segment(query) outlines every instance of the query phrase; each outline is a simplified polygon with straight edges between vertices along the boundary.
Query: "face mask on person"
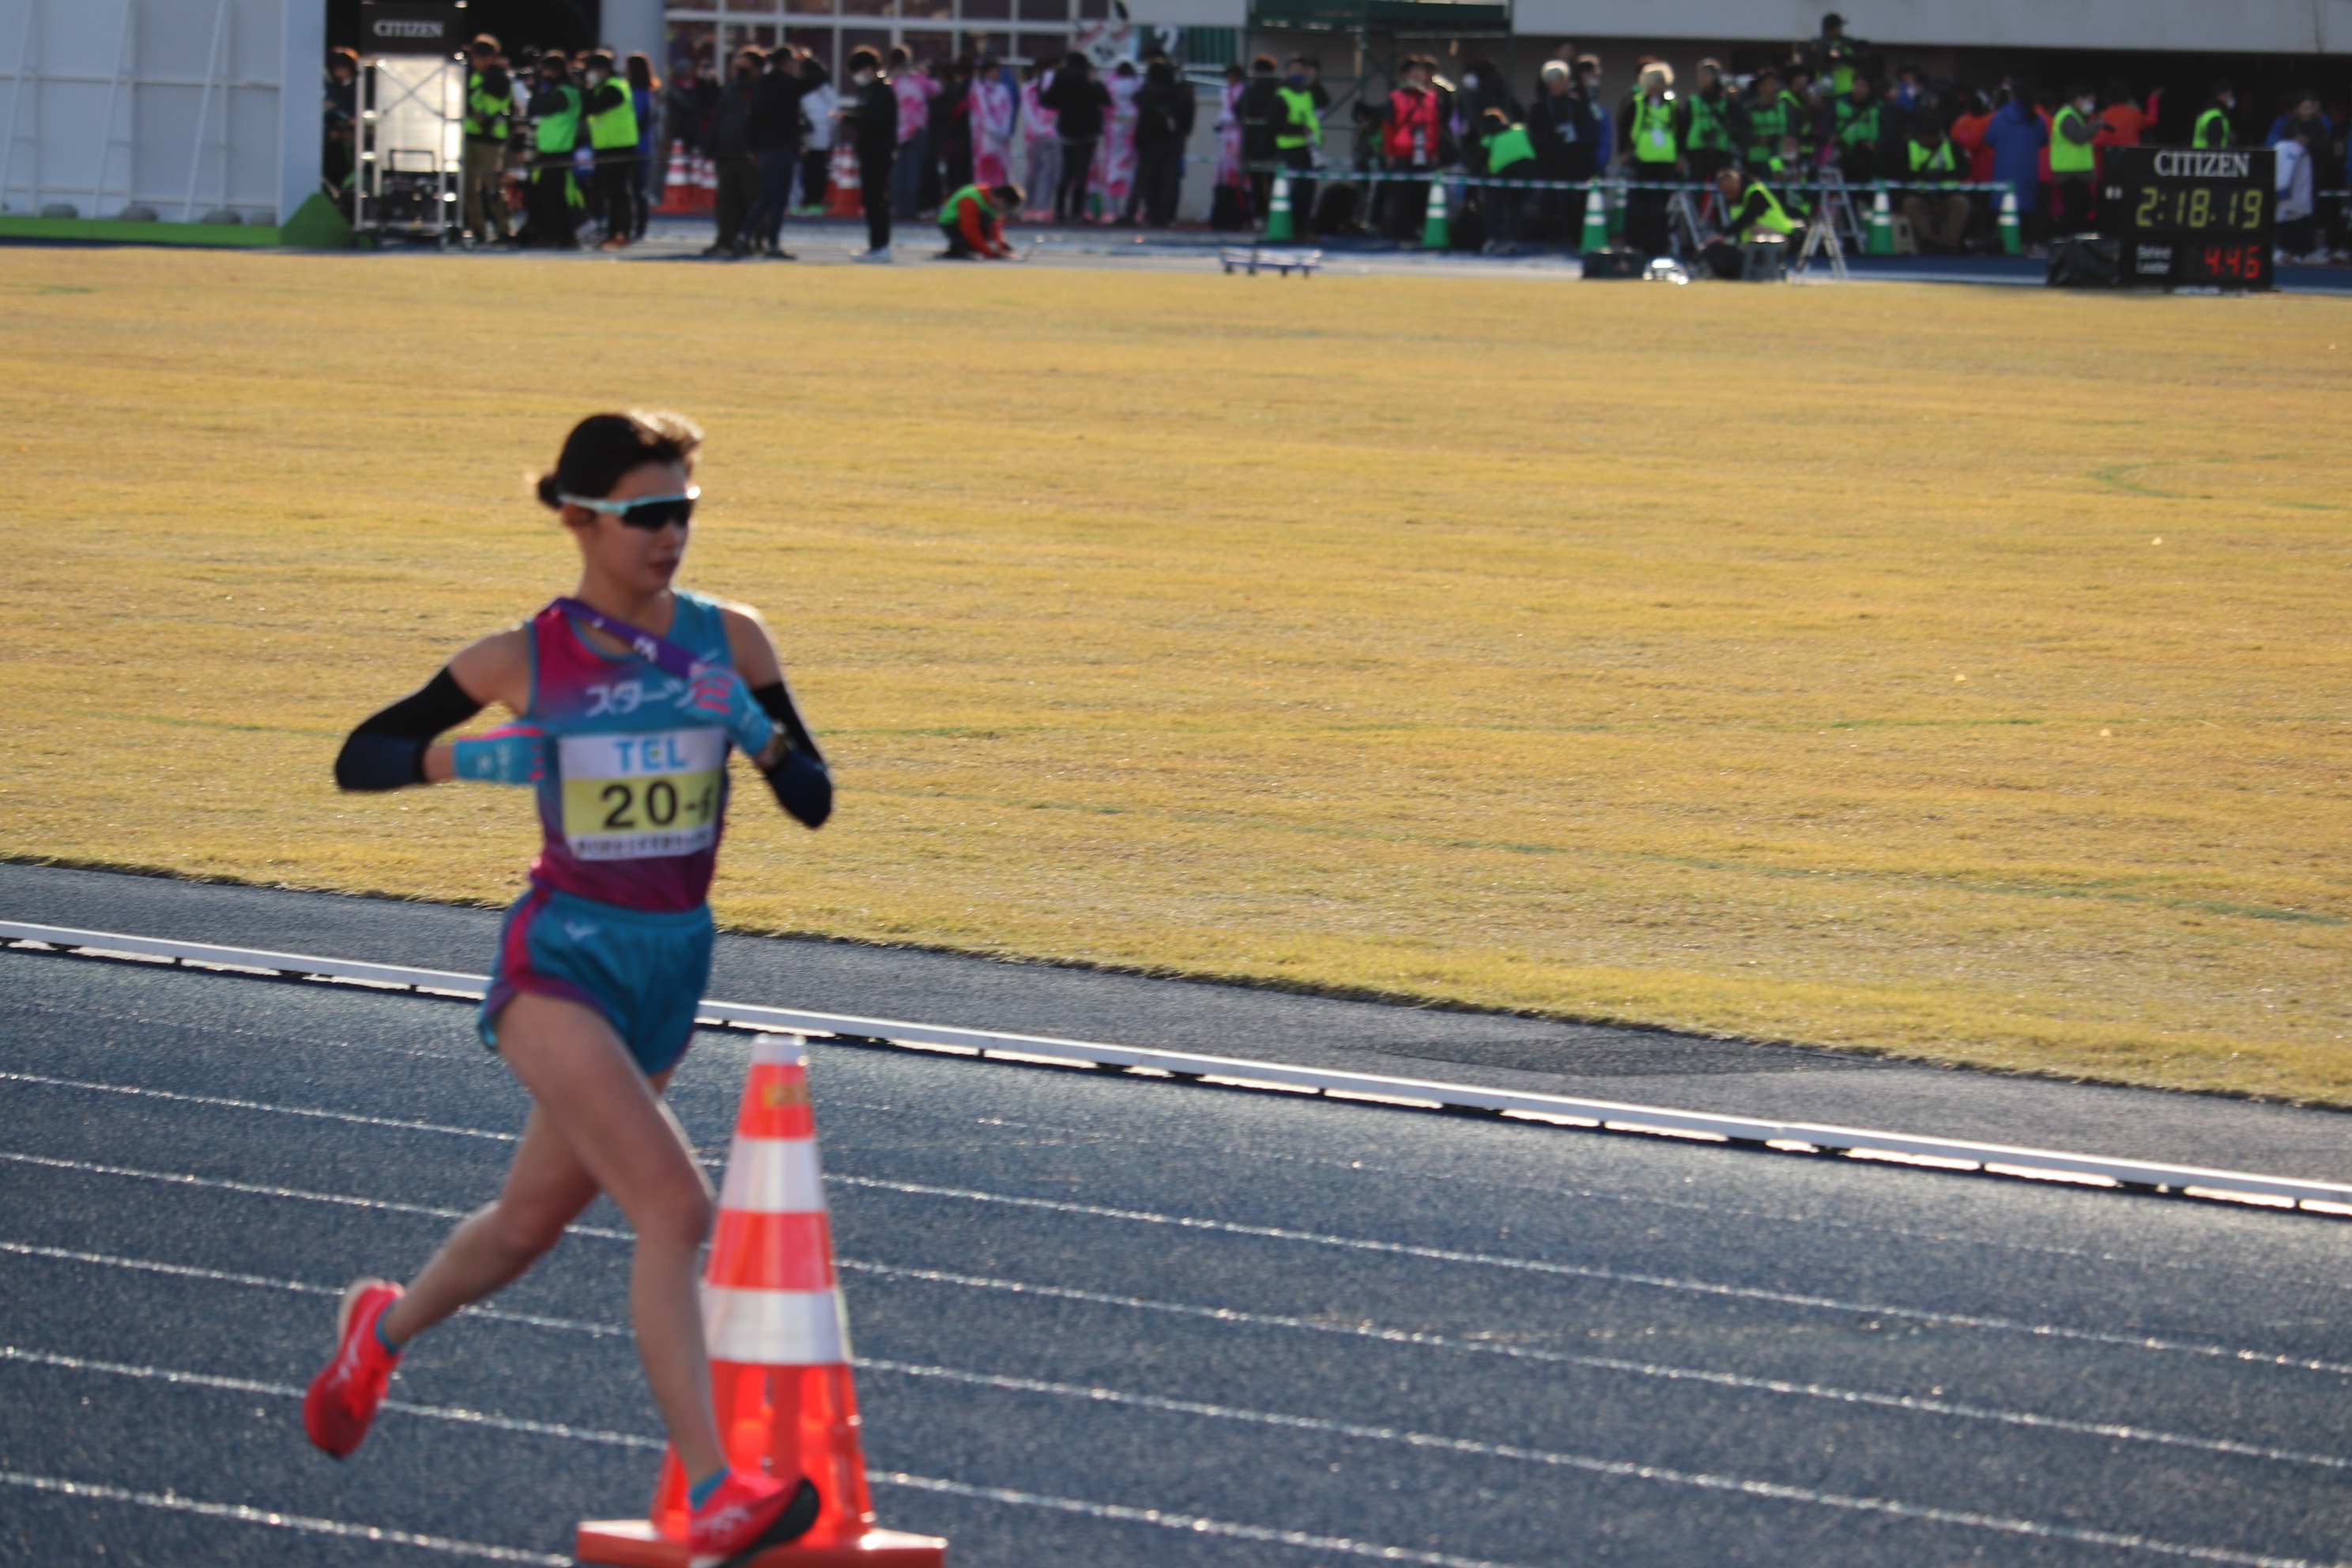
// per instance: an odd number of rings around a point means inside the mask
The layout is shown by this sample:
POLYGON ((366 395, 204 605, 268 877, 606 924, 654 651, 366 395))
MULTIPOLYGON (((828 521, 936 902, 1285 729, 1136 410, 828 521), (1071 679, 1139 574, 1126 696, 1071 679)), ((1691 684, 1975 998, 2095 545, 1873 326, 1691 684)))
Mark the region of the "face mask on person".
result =
POLYGON ((1479 79, 1475 73, 1465 73, 1463 81, 1464 90, 1474 90, 1479 86, 1479 79))
POLYGON ((871 84, 874 79, 874 73, 869 70, 860 70, 853 75, 852 79, 853 83, 862 88, 871 84))
POLYGON ((1289 87, 1295 89, 1300 89, 1305 87, 1307 79, 1303 72, 1293 72, 1286 77, 1286 82, 1289 87))

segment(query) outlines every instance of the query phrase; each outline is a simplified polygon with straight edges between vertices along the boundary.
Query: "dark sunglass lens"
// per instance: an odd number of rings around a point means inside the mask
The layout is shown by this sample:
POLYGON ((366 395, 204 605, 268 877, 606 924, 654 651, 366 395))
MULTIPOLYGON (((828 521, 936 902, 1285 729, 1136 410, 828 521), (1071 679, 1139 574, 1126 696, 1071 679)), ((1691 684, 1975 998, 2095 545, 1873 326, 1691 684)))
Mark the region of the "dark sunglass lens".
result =
POLYGON ((683 526, 690 523, 695 502, 690 498, 651 501, 633 505, 621 514, 622 521, 629 526, 655 532, 674 522, 683 526))

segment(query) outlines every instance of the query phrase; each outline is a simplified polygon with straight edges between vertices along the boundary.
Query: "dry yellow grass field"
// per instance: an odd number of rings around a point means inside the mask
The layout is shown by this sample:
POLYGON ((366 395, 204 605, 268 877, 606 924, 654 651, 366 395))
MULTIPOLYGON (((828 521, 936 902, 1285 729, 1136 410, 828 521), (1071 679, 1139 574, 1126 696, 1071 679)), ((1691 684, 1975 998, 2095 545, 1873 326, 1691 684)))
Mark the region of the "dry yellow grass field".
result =
POLYGON ((0 782, 0 854, 441 900, 510 898, 530 847, 525 797, 481 786, 341 797, 328 763, 352 721, 424 679, 454 647, 570 587, 568 544, 521 489, 578 414, 630 403, 678 406, 710 429, 690 582, 764 606, 837 770, 842 809, 817 836, 741 795, 716 901, 728 923, 1864 1047, 2027 1070, 2351 1103, 2352 739, 2345 663, 2352 514, 2341 404, 2352 362, 2352 302, 2314 299, 2083 298, 2026 289, 1658 288, 938 268, 797 269, 476 258, 316 258, 0 250, 0 543, 10 763, 0 782))

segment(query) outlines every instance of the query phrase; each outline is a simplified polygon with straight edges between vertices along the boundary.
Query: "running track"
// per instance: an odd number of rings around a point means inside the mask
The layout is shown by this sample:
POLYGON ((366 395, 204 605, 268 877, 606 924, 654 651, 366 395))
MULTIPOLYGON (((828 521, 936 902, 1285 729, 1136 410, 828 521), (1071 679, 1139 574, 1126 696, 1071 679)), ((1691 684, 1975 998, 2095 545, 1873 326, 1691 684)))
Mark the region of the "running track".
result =
MULTIPOLYGON (((812 1061, 883 1521, 950 1536, 958 1568, 1113 1564, 1799 1564, 2332 1563, 2352 1552, 2352 1347, 2344 1341, 2352 1230, 2329 1221, 1040 1068, 834 1046, 812 1061)), ((340 1467, 303 1444, 296 1394, 326 1349, 336 1291, 358 1271, 412 1269, 457 1213, 490 1194, 523 1102, 451 1001, 7 950, 0 970, 0 1560, 167 1563, 560 1562, 574 1519, 637 1510, 659 1455, 623 1321, 625 1241, 602 1208, 530 1279, 419 1344, 368 1447, 340 1467)), ((688 1129, 713 1159, 722 1153, 747 1042, 707 1035, 674 1091, 688 1129)))

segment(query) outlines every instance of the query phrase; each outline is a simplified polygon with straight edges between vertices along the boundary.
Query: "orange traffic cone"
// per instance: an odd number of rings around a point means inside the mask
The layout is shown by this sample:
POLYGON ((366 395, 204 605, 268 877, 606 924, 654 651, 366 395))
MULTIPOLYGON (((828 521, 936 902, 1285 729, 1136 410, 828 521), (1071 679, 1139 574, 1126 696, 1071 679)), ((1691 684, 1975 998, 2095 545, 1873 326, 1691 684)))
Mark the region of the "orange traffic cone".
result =
POLYGON ((656 214, 667 216, 685 216, 705 209, 697 172, 698 156, 688 150, 682 141, 673 141, 662 200, 654 209, 656 214))
POLYGON ((858 159, 847 138, 836 135, 829 172, 829 186, 824 216, 830 217, 858 217, 863 216, 858 159))
MULTIPOLYGON (((718 1222, 705 1276, 704 1311, 719 1428, 732 1465, 781 1477, 804 1475, 815 1483, 823 1501, 817 1521, 801 1540, 761 1554, 759 1568, 945 1568, 945 1541, 875 1529, 865 1475, 845 1317, 838 1294, 802 1045, 764 1036, 756 1042, 721 1191, 718 1222)), ((688 1568, 687 1481, 674 1448, 665 1457, 649 1520, 586 1521, 578 1530, 574 1554, 582 1562, 639 1568, 688 1568)))

